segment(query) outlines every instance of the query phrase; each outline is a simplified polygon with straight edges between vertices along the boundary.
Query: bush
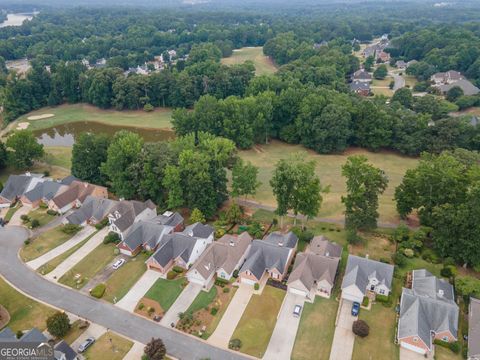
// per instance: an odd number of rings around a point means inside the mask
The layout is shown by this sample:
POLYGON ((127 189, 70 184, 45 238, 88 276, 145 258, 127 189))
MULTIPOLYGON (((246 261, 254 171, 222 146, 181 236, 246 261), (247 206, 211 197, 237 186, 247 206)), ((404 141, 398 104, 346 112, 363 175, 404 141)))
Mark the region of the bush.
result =
POLYGON ((225 287, 224 289, 223 287, 223 293, 229 293, 230 292, 230 288, 229 287, 225 287))
POLYGON ((435 339, 434 342, 435 345, 442 346, 442 347, 450 349, 453 352, 457 354, 460 352, 461 348, 460 344, 457 342, 449 342, 438 339, 435 339))
POLYGON ((362 306, 367 307, 369 303, 369 299, 366 295, 363 299, 362 304, 362 306))
POLYGON ((142 303, 141 302, 138 306, 139 311, 140 310, 143 310, 145 307, 146 306, 142 303))
POLYGON ((261 286, 257 283, 255 283, 254 286, 254 290, 258 291, 260 287, 261 286))
POLYGON ((210 312, 211 315, 214 316, 217 314, 218 310, 218 308, 214 307, 213 307, 210 312))
POLYGON ((104 218, 104 219, 99 222, 100 223, 95 224, 95 228, 98 230, 100 230, 104 228, 106 226, 107 226, 109 221, 108 218, 104 218))
POLYGON ((367 323, 365 321, 361 320, 357 320, 353 322, 352 330, 354 334, 363 338, 369 335, 369 327, 367 323))
POLYGON ((29 245, 30 243, 30 239, 26 239, 24 242, 25 245, 29 245))
POLYGON ((32 229, 35 228, 39 227, 40 226, 40 222, 36 219, 33 219, 30 224, 32 225, 30 225, 32 229))
POLYGON ((389 264, 392 262, 387 258, 382 257, 378 260, 383 263, 389 264))
POLYGON ((102 283, 101 283, 97 285, 90 291, 90 295, 96 298, 102 298, 104 294, 106 289, 106 285, 102 283))
POLYGON ((19 339, 23 336, 23 332, 20 330, 19 329, 16 333, 16 338, 19 339))
POLYGON ((39 205, 39 208, 42 209, 47 209, 48 207, 48 205, 43 202, 42 201, 39 205))
POLYGON ((65 336, 71 328, 70 321, 67 314, 64 312, 56 312, 56 313, 47 318, 46 322, 48 331, 50 334, 58 338, 65 336))
POLYGON ((148 103, 144 105, 143 110, 146 112, 152 112, 154 110, 154 106, 148 103))
POLYGON ((119 243, 121 239, 120 238, 118 234, 114 232, 110 232, 104 237, 103 244, 118 243, 119 243))
POLYGON ((362 243, 362 238, 357 234, 355 230, 349 229, 348 229, 346 233, 346 236, 348 243, 353 245, 362 243))
POLYGON ((422 259, 424 259, 426 261, 436 264, 440 261, 438 257, 434 252, 433 250, 429 249, 425 249, 422 254, 422 259))
POLYGON ((24 214, 20 216, 20 220, 21 219, 23 223, 29 222, 30 221, 30 217, 29 219, 28 215, 24 214))
POLYGON ((235 350, 239 350, 242 346, 242 341, 239 339, 231 339, 229 343, 229 349, 235 350))
POLYGON ((394 263, 400 267, 404 267, 405 266, 407 262, 407 258, 402 253, 398 252, 394 255, 393 261, 394 259, 394 263))
POLYGON ((174 271, 172 270, 167 273, 167 278, 168 280, 172 280, 176 278, 178 274, 174 271))
POLYGON ((54 210, 50 209, 49 208, 46 212, 48 215, 53 216, 57 216, 58 214, 58 212, 54 210))
POLYGON ((414 250, 409 248, 407 248, 403 250, 403 254, 408 258, 413 258, 415 253, 414 254, 414 250))
POLYGON ((74 235, 79 232, 82 228, 82 226, 73 224, 67 224, 62 227, 62 232, 69 235, 74 235))
POLYGON ((179 266, 175 266, 171 269, 175 272, 181 274, 179 273, 183 273, 184 269, 179 266))
POLYGON ((216 278, 215 283, 215 285, 223 287, 228 284, 229 284, 229 281, 225 279, 221 278, 216 278))
POLYGON ((377 294, 376 297, 376 301, 380 303, 386 307, 391 307, 393 304, 393 300, 392 302, 391 296, 381 295, 382 294, 377 294))
POLYGON ((238 270, 234 270, 233 275, 234 278, 238 278, 239 272, 238 270))

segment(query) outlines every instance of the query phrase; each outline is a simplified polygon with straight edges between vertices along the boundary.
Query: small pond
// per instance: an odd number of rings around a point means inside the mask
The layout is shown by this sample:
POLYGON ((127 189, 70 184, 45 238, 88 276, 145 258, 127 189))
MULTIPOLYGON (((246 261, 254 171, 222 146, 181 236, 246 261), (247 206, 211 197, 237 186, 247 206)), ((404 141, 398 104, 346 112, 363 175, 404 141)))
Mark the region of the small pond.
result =
POLYGON ((35 130, 33 134, 37 137, 38 142, 46 146, 72 146, 79 135, 84 132, 95 133, 97 134, 102 133, 106 134, 112 137, 117 132, 123 129, 125 129, 138 134, 143 137, 146 142, 157 142, 174 138, 175 135, 173 131, 164 129, 147 129, 128 127, 115 126, 92 122, 73 122, 55 126, 47 129, 35 130))

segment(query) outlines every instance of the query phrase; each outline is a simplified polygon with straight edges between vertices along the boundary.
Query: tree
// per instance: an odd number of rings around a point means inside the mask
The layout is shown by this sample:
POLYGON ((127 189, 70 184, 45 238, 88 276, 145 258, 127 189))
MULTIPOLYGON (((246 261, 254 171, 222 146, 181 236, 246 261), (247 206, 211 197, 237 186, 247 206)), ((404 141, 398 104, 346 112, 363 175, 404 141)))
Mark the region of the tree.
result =
POLYGON ((205 223, 206 220, 202 212, 197 208, 194 208, 190 216, 190 223, 197 223, 197 222, 201 223, 205 223))
POLYGON ((367 337, 369 334, 369 326, 365 321, 361 320, 358 320, 354 321, 352 326, 352 330, 354 334, 363 338, 363 337, 367 337))
POLYGON ((342 202, 345 206, 345 221, 346 227, 355 231, 362 229, 371 229, 376 228, 378 216, 378 196, 384 192, 388 183, 388 179, 383 170, 376 168, 368 163, 367 157, 362 156, 350 156, 342 167, 342 175, 346 178, 347 192, 347 196, 342 196, 342 202))
POLYGON ((158 338, 152 338, 150 342, 146 345, 144 349, 144 353, 148 360, 163 360, 165 357, 166 353, 166 349, 164 344, 162 340, 158 338))
POLYGON ((52 315, 46 319, 47 328, 50 334, 58 338, 65 336, 71 328, 70 321, 67 314, 64 312, 57 312, 52 315))
POLYGON ((248 195, 255 195, 257 188, 262 184, 257 181, 258 168, 253 165, 249 162, 245 162, 240 158, 238 158, 232 170, 232 191, 231 189, 232 196, 236 197, 245 196, 245 200, 248 195))
POLYGON ((413 103, 413 96, 411 90, 407 88, 401 88, 397 90, 396 90, 391 100, 392 103, 396 101, 398 102, 405 107, 410 109, 412 107, 413 103))
POLYGON ((227 211, 226 216, 227 220, 230 224, 234 224, 239 223, 243 216, 243 213, 242 208, 237 204, 235 203, 231 205, 227 211))
POLYGON ((4 143, 2 142, 0 142, 0 170, 6 167, 8 163, 8 152, 6 147, 4 143))
POLYGON ((388 70, 386 66, 387 65, 381 64, 383 65, 379 65, 373 74, 374 78, 378 80, 382 80, 385 79, 388 74, 388 70))
POLYGON ((106 178, 100 169, 101 165, 107 160, 107 152, 110 142, 108 135, 89 133, 82 133, 75 142, 72 149, 72 167, 71 169, 72 175, 80 179, 96 184, 106 184, 106 178))
POLYGON ((37 160, 43 157, 44 153, 43 145, 37 143, 36 139, 32 132, 27 130, 21 130, 15 132, 7 139, 6 146, 9 151, 9 161, 16 169, 25 169, 31 167, 36 159, 37 160))
POLYGON ((365 71, 370 72, 372 69, 375 60, 373 56, 368 56, 364 63, 364 67, 365 71))
POLYGON ((446 99, 451 102, 456 102, 457 99, 464 95, 463 89, 458 86, 454 86, 448 90, 446 94, 446 99))

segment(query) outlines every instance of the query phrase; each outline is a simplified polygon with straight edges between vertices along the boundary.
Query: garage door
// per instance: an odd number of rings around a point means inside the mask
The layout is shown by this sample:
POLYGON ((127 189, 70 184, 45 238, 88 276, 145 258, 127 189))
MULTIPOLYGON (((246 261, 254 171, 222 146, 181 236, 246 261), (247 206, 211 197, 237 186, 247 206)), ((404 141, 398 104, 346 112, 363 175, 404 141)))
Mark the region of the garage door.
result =
POLYGON ((241 282, 246 284, 253 285, 256 283, 255 281, 247 278, 241 277, 241 282))
POLYGON ((421 354, 425 354, 425 349, 418 347, 415 346, 411 344, 401 341, 401 346, 407 349, 421 354))
POLYGON ((293 294, 298 295, 305 297, 308 295, 306 291, 300 290, 292 287, 288 287, 288 291, 293 294))
POLYGON ((346 300, 352 301, 353 302, 357 302, 361 303, 363 300, 363 298, 358 298, 358 297, 353 295, 346 292, 342 292, 342 298, 346 300))

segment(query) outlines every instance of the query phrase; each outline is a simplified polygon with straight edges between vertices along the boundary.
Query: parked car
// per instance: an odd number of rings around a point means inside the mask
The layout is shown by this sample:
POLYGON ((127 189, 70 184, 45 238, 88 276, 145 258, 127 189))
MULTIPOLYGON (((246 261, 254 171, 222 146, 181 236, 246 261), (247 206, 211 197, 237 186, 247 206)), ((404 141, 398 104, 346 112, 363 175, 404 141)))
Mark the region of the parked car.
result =
POLYGON ((294 309, 293 314, 295 317, 299 317, 302 309, 302 306, 298 305, 295 305, 294 309))
POLYGON ((81 343, 78 349, 78 352, 81 353, 85 352, 95 341, 96 340, 92 337, 88 337, 82 344, 81 343))
POLYGON ((351 311, 352 316, 358 316, 360 308, 360 303, 357 302, 353 302, 353 303, 351 311))
POLYGON ((121 267, 126 261, 126 260, 122 258, 122 259, 117 260, 113 265, 113 269, 115 269, 115 270, 121 267))

